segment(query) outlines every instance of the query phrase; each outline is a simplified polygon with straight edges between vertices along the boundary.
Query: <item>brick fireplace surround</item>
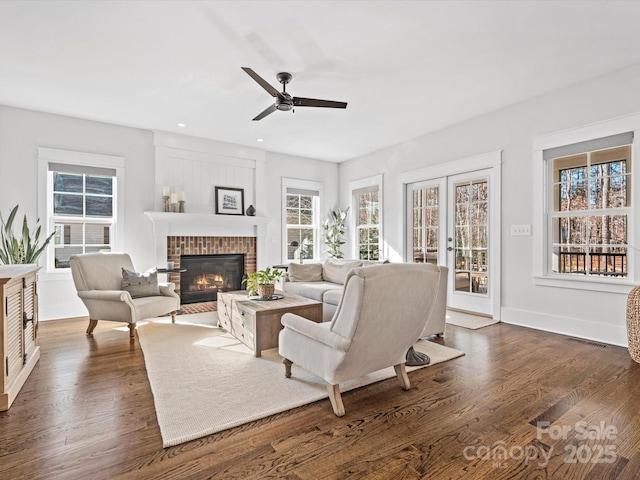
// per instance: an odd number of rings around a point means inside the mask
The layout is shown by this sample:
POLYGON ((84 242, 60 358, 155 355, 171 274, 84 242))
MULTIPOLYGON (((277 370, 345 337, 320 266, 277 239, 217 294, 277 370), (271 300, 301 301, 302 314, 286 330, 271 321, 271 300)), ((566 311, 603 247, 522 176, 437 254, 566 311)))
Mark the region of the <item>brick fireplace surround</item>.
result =
MULTIPOLYGON (((240 254, 244 254, 245 265, 244 263, 245 272, 254 272, 257 268, 257 258, 256 237, 209 236, 167 236, 167 259, 174 262, 176 268, 180 267, 180 255, 240 254)), ((185 305, 181 306, 182 313, 198 313, 216 310, 216 302, 206 302, 185 305)), ((176 284, 176 292, 180 294, 180 273, 173 273, 168 276, 168 280, 176 284)))

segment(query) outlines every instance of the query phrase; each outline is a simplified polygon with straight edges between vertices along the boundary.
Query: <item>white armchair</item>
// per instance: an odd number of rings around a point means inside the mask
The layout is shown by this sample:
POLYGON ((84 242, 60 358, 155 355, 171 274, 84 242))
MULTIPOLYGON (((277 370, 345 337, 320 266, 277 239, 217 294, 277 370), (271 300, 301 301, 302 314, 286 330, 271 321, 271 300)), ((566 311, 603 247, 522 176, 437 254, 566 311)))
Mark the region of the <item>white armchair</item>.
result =
POLYGON ((175 322, 175 315, 180 305, 180 298, 175 292, 175 283, 159 284, 159 295, 132 298, 130 292, 122 289, 123 269, 134 270, 129 254, 119 253, 92 253, 72 256, 70 262, 72 274, 77 293, 88 310, 90 319, 86 334, 91 336, 99 320, 127 322, 130 330, 130 338, 133 339, 136 322, 143 319, 170 313, 173 322, 175 322))
POLYGON ((318 324, 291 313, 283 314, 282 321, 284 328, 279 335, 279 351, 285 365, 285 377, 290 377, 293 363, 324 379, 328 383, 327 388, 334 412, 338 417, 345 414, 338 383, 388 367, 393 366, 403 389, 410 389, 410 384, 405 367, 405 356, 408 350, 421 336, 425 328, 426 318, 431 318, 437 303, 441 272, 421 264, 391 264, 353 269, 347 277, 342 297, 332 321, 318 324))

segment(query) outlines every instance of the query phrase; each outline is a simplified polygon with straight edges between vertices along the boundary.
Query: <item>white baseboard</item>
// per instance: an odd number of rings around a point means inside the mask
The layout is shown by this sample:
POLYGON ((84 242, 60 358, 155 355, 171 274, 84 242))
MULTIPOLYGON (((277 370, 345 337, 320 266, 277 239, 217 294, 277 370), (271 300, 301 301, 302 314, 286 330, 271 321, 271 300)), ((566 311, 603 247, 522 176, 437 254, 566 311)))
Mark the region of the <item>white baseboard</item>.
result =
POLYGON ((88 316, 88 312, 83 304, 77 305, 76 303, 70 304, 51 304, 40 302, 39 305, 39 313, 38 317, 39 321, 45 321, 88 316))
POLYGON ((587 321, 575 318, 543 314, 536 312, 529 311, 510 308, 501 308, 501 321, 505 323, 571 336, 624 347, 628 347, 628 340, 626 326, 626 322, 622 325, 614 325, 587 321))

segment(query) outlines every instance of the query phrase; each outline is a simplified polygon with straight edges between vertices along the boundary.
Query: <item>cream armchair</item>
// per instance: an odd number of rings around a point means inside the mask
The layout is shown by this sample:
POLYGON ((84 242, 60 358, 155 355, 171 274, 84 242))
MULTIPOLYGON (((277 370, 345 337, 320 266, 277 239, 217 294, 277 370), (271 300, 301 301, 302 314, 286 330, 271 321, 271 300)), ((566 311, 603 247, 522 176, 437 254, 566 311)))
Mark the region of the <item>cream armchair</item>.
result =
POLYGON ((345 412, 338 383, 388 367, 393 366, 403 389, 410 389, 410 384, 405 367, 405 356, 408 350, 421 336, 425 328, 425 319, 431 317, 436 306, 440 284, 440 271, 432 269, 429 265, 411 264, 390 264, 353 269, 347 277, 342 297, 331 322, 315 323, 289 312, 282 317, 283 330, 279 333, 279 351, 285 365, 285 377, 290 378, 293 363, 326 380, 330 400, 335 414, 341 417, 345 412))
POLYGON ((130 292, 122 289, 123 268, 130 271, 134 270, 129 254, 119 253, 92 253, 72 256, 70 260, 72 274, 77 293, 88 310, 90 319, 86 333, 90 337, 99 320, 127 322, 130 330, 130 338, 133 339, 136 322, 143 319, 170 313, 173 322, 175 322, 175 315, 180 305, 180 297, 174 292, 175 287, 173 283, 159 284, 159 295, 136 298, 132 298, 130 292))

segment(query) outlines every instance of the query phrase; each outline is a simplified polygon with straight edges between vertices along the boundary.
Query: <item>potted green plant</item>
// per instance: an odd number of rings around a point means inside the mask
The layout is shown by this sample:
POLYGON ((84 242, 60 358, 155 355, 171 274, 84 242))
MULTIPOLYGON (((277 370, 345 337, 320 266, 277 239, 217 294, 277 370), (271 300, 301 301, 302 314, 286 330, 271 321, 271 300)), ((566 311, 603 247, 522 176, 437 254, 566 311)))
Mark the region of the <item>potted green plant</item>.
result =
POLYGON ((23 220, 21 233, 17 238, 13 231, 13 223, 19 207, 17 204, 11 211, 6 221, 6 223, 0 212, 0 262, 4 264, 35 264, 54 235, 55 231, 40 244, 41 225, 38 225, 39 219, 36 222, 36 228, 32 235, 25 214, 23 220))
POLYGON ((345 258, 343 254, 340 250, 340 247, 345 243, 342 239, 346 229, 345 223, 349 207, 345 210, 339 209, 332 211, 328 219, 323 222, 322 226, 325 232, 325 243, 328 247, 326 251, 329 257, 339 259, 345 258))
POLYGON ((268 267, 264 269, 249 273, 243 281, 246 286, 249 296, 253 296, 257 295, 263 298, 269 298, 274 295, 275 287, 275 283, 284 273, 280 270, 270 268, 272 267, 268 267))

